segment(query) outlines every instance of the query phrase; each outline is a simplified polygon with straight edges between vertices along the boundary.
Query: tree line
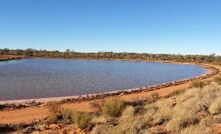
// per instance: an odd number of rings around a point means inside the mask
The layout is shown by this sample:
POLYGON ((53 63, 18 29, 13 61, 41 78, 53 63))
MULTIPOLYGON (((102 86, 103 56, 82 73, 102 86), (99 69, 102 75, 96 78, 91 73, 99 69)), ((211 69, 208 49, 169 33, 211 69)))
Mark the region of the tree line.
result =
POLYGON ((54 51, 42 50, 31 49, 31 48, 23 50, 24 49, 13 49, 3 48, 5 49, 0 49, 0 55, 15 55, 24 56, 29 58, 33 57, 52 58, 58 58, 77 59, 126 59, 137 60, 160 61, 167 61, 186 62, 197 62, 212 63, 221 64, 221 56, 216 56, 216 54, 206 55, 191 55, 171 54, 160 54, 144 53, 140 53, 116 52, 86 52, 78 52, 72 51, 68 48, 65 52, 57 51, 59 50, 54 51))

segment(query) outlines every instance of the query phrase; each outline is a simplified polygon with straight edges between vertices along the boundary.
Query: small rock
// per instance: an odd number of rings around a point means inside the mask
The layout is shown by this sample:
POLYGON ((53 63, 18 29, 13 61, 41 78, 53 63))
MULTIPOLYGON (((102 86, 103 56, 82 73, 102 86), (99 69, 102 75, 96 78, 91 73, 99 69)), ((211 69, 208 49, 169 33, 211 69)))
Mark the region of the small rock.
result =
POLYGON ((30 126, 26 128, 22 131, 22 133, 27 134, 29 134, 33 132, 34 130, 35 132, 35 128, 32 126, 30 126))
POLYGON ((48 126, 50 127, 48 128, 53 129, 60 129, 60 126, 56 124, 52 124, 48 126))

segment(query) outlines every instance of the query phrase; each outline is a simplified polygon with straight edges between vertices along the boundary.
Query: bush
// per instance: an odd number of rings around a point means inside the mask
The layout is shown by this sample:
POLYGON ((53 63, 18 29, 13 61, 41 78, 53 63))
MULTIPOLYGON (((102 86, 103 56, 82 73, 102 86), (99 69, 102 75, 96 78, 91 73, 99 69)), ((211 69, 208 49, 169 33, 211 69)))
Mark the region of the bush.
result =
POLYGON ((49 101, 46 105, 51 115, 52 114, 62 114, 60 113, 64 110, 61 108, 61 106, 59 102, 51 101, 50 103, 49 101))
POLYGON ((216 114, 220 114, 221 112, 221 97, 220 97, 216 98, 216 99, 213 104, 209 107, 209 112, 214 115, 216 114))
POLYGON ((198 88, 203 88, 205 85, 206 84, 202 81, 198 80, 194 80, 193 82, 192 80, 191 87, 198 88))
POLYGON ((215 82, 220 85, 221 85, 221 76, 218 76, 214 78, 215 82))
POLYGON ((135 112, 135 108, 133 106, 129 106, 127 107, 126 107, 122 114, 122 117, 120 117, 124 119, 125 118, 132 118, 134 116, 135 112))
POLYGON ((104 105, 104 99, 97 99, 99 100, 94 100, 91 102, 90 103, 91 107, 98 113, 96 114, 101 114, 102 112, 102 105, 104 105))
POLYGON ((168 122, 166 126, 167 130, 175 132, 179 132, 179 131, 189 127, 189 126, 193 126, 198 124, 199 123, 199 119, 195 117, 191 117, 193 118, 185 118, 187 119, 183 118, 175 118, 168 122))
POLYGON ((212 128, 200 125, 196 125, 198 126, 191 126, 186 128, 179 133, 181 134, 212 134, 212 128))
POLYGON ((91 133, 92 134, 110 134, 111 133, 110 130, 113 129, 112 127, 108 125, 102 125, 104 124, 100 125, 96 125, 93 129, 91 133))
POLYGON ((74 114, 74 121, 80 129, 84 129, 90 127, 91 126, 91 122, 90 124, 92 117, 93 116, 89 113, 81 112, 77 112, 75 113, 74 114))
POLYGON ((160 98, 159 93, 155 92, 153 93, 151 93, 151 97, 156 100, 160 98))
POLYGON ((62 115, 60 114, 53 114, 49 116, 47 123, 52 124, 56 124, 61 122, 62 120, 62 115))
POLYGON ((148 103, 153 103, 157 101, 160 97, 159 93, 155 92, 152 93, 148 96, 146 100, 147 100, 148 103))
POLYGON ((184 89, 177 89, 179 90, 175 90, 170 93, 166 96, 167 98, 179 95, 185 93, 186 90, 184 89))
POLYGON ((48 123, 53 124, 61 123, 68 124, 73 123, 73 112, 69 110, 65 109, 67 110, 65 110, 58 114, 54 114, 50 115, 48 122, 48 123))
POLYGON ((73 122, 73 112, 69 110, 65 109, 62 109, 60 103, 58 102, 48 102, 47 105, 50 115, 49 119, 49 123, 63 123, 68 124, 73 122))
POLYGON ((119 117, 121 115, 123 108, 124 110, 125 103, 121 98, 117 97, 112 97, 107 99, 106 99, 104 103, 101 108, 102 110, 102 114, 106 116, 117 117, 119 117))
POLYGON ((73 121, 73 112, 70 110, 66 109, 62 112, 61 116, 62 114, 62 122, 65 123, 72 123, 73 121))

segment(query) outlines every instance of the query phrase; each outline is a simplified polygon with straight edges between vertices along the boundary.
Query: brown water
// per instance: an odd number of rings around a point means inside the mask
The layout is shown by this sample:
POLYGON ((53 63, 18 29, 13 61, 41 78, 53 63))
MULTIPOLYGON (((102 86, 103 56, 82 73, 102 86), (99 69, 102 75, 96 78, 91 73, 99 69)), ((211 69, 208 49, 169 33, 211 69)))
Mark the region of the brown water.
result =
POLYGON ((147 86, 158 84, 171 81, 189 78, 201 75, 207 72, 205 69, 198 66, 192 65, 165 64, 161 63, 145 62, 116 61, 90 60, 76 60, 54 59, 27 59, 23 60, 19 60, 3 62, 0 62, 0 100, 28 99, 33 98, 53 97, 64 96, 80 95, 92 93, 107 92, 124 89, 128 89, 147 86))

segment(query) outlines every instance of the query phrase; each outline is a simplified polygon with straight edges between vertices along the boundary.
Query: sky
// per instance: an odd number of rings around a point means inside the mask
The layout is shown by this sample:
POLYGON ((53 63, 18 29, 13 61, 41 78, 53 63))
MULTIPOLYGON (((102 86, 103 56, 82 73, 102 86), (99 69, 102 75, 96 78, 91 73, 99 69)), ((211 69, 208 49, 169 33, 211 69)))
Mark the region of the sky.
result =
POLYGON ((68 48, 75 51, 86 52, 109 51, 119 52, 158 53, 185 54, 209 54, 214 53, 221 55, 221 0, 0 0, 0 48, 23 49, 30 48, 37 49, 58 50, 62 51, 68 48))

